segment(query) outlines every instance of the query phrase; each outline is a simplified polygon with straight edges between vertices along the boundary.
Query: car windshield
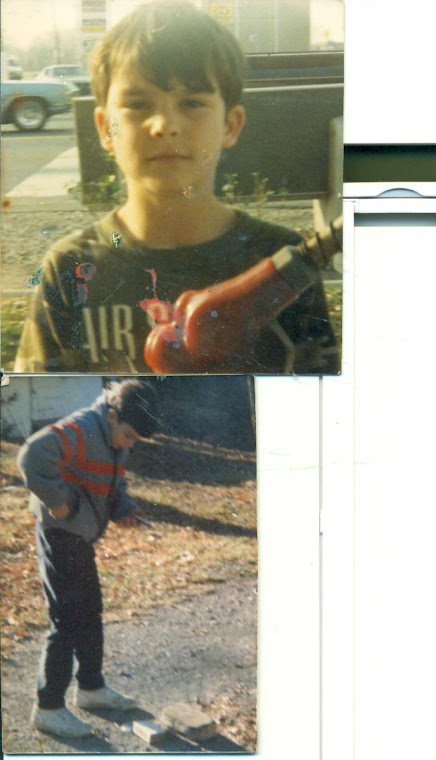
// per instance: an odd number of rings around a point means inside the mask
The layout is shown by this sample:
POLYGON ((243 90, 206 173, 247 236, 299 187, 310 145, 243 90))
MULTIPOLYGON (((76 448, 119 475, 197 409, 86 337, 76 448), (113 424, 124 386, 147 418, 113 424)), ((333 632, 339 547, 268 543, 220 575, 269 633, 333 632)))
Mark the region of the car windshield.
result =
POLYGON ((86 72, 79 66, 66 66, 62 67, 53 67, 53 74, 56 76, 65 76, 84 75, 86 72))

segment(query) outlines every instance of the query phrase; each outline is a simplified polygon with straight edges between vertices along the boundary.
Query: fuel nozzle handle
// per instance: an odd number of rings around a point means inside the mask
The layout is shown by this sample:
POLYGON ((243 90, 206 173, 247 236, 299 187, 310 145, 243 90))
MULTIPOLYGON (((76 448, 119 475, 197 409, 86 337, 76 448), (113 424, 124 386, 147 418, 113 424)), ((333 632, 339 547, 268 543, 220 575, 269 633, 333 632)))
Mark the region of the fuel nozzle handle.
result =
POLYGON ((298 247, 305 254, 309 256, 318 269, 323 269, 331 260, 334 255, 342 250, 343 244, 343 217, 339 216, 319 232, 307 239, 298 247))

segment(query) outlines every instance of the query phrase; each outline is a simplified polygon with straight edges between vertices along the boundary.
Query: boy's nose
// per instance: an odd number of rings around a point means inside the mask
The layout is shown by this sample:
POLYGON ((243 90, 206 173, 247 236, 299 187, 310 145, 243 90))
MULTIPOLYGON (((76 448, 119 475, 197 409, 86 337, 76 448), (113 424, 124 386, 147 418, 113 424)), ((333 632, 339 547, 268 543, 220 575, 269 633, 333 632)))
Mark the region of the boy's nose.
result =
POLYGON ((180 125, 177 116, 171 112, 165 112, 157 113, 147 119, 147 125, 151 136, 158 137, 168 135, 174 136, 180 133, 180 125))

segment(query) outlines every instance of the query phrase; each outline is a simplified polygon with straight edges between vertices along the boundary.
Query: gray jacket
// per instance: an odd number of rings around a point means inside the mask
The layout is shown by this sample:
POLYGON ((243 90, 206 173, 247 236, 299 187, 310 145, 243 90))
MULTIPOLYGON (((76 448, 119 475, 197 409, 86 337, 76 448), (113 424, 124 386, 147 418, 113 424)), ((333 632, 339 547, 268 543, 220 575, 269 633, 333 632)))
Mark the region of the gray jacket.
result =
POLYGON ((83 537, 88 542, 95 542, 104 532, 109 520, 118 520, 139 508, 127 492, 124 474, 128 449, 116 450, 110 446, 107 399, 104 391, 92 407, 79 410, 52 425, 48 425, 31 436, 19 451, 17 462, 26 484, 31 492, 29 505, 32 511, 45 527, 61 529, 83 537), (50 516, 49 509, 67 504, 73 512, 65 521, 50 516))

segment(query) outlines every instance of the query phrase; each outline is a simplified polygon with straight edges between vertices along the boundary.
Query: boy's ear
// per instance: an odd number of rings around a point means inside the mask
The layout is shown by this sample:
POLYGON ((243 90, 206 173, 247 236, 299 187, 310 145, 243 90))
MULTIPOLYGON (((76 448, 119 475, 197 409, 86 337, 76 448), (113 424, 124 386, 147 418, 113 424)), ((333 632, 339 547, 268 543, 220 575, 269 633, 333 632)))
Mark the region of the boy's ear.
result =
POLYGON ((100 143, 103 149, 111 153, 113 152, 113 146, 112 135, 105 110, 100 105, 94 109, 94 121, 98 135, 99 135, 100 143))
POLYGON ((244 126, 246 119, 245 110, 242 105, 239 104, 232 107, 228 113, 226 119, 226 128, 225 135, 222 146, 224 148, 230 148, 235 145, 244 126))
POLYGON ((117 419, 117 414, 115 409, 111 408, 109 408, 108 411, 108 420, 110 424, 116 421, 117 419))

